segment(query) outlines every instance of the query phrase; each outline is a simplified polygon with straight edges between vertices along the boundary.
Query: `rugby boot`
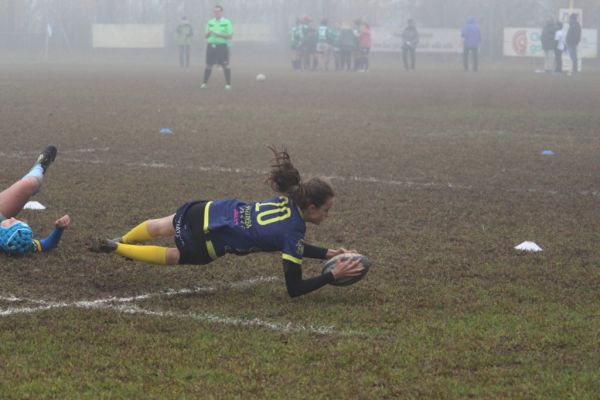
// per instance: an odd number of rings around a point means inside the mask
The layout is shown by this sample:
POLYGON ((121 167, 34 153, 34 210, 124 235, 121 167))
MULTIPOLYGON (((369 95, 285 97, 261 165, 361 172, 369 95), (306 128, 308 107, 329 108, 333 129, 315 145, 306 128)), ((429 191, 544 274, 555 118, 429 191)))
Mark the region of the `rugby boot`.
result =
POLYGON ((93 239, 85 246, 89 251, 99 253, 109 253, 114 252, 117 248, 117 242, 109 239, 93 239))
POLYGON ((52 163, 55 159, 57 154, 57 149, 54 145, 49 145, 40 153, 36 160, 36 164, 40 164, 42 167, 45 174, 47 169, 52 163))

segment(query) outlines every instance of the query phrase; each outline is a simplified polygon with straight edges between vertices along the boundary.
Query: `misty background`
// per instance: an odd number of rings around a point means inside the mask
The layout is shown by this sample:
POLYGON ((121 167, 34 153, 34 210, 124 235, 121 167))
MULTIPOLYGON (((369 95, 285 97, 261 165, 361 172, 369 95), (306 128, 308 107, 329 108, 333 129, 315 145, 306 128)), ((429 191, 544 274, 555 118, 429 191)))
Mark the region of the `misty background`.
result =
MULTIPOLYGON (((205 45, 201 34, 207 20, 212 17, 212 9, 215 4, 221 4, 225 9, 225 16, 233 21, 235 27, 240 24, 267 24, 278 40, 269 44, 284 51, 288 48, 289 38, 288 32, 296 16, 310 16, 316 24, 325 16, 331 21, 351 21, 359 17, 370 23, 372 27, 385 27, 400 31, 405 27, 407 18, 415 18, 418 27, 460 29, 469 15, 476 17, 483 33, 482 56, 494 59, 502 58, 503 32, 504 27, 540 27, 548 17, 557 18, 558 8, 568 8, 572 1, 566 0, 251 0, 52 0, 0 0, 0 54, 41 54, 47 46, 53 54, 70 53, 74 54, 94 51, 92 44, 92 24, 165 24, 165 45, 167 49, 175 48, 175 28, 184 14, 189 18, 196 31, 195 46, 199 48, 205 45), (48 25, 52 27, 48 38, 48 25)), ((600 29, 600 0, 573 0, 574 7, 584 9, 583 28, 600 29)))

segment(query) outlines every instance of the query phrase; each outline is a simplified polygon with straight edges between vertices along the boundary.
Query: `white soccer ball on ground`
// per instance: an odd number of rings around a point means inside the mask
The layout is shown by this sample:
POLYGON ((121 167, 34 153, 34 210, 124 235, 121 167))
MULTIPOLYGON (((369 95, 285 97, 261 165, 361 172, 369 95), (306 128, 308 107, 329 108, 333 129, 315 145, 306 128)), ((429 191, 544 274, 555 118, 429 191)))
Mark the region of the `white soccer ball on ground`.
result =
POLYGON ((266 76, 263 74, 258 74, 256 77, 256 81, 261 82, 265 81, 266 80, 266 76))

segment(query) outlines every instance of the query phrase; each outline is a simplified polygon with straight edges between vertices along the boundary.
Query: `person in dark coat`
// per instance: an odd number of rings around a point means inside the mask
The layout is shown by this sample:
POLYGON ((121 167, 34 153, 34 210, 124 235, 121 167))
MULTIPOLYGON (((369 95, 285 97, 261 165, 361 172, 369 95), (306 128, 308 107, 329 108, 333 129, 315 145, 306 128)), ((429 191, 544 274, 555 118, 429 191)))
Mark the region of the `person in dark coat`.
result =
POLYGON ((554 69, 555 44, 556 22, 550 17, 545 24, 542 29, 541 37, 542 49, 544 52, 544 71, 548 73, 552 72, 554 69))
POLYGON ((567 50, 570 58, 572 62, 572 74, 577 73, 579 69, 578 60, 578 46, 581 40, 581 36, 582 30, 580 23, 578 21, 578 14, 572 13, 569 20, 569 28, 567 32, 566 39, 567 50))
POLYGON ((413 19, 408 19, 408 25, 405 29, 402 34, 402 46, 403 60, 404 66, 407 71, 411 70, 415 70, 416 54, 416 49, 419 42, 419 34, 415 26, 415 23, 413 19))

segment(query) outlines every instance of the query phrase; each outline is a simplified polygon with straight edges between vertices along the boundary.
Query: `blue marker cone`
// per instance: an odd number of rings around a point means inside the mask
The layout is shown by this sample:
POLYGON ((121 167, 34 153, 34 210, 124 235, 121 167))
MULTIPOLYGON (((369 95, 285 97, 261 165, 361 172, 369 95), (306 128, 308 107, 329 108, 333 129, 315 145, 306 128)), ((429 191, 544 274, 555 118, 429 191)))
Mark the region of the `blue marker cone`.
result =
POLYGON ((160 131, 160 133, 165 135, 169 135, 173 134, 172 130, 169 128, 161 128, 160 131))
POLYGON ((551 150, 547 149, 542 151, 542 155, 554 155, 554 152, 551 150))

